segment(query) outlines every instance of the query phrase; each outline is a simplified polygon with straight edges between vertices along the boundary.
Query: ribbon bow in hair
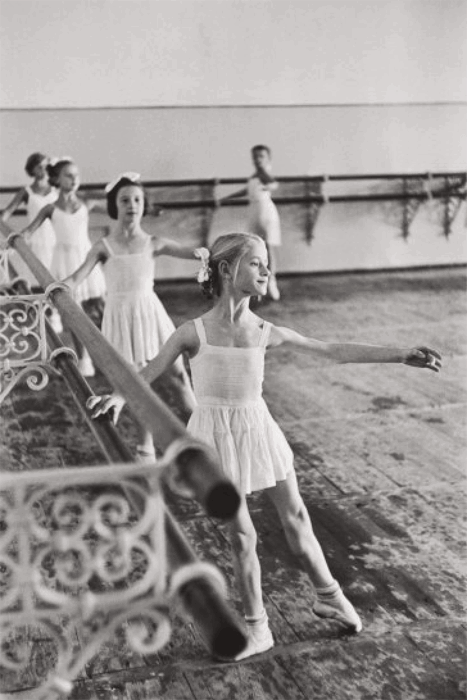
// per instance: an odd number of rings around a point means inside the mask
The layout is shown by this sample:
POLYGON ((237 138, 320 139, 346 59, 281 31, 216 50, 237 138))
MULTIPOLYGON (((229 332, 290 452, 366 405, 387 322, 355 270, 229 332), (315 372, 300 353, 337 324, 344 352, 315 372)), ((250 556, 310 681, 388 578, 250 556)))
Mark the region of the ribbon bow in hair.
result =
POLYGON ((131 172, 125 172, 118 175, 113 181, 106 185, 105 190, 106 193, 110 192, 118 183, 121 179, 127 179, 133 182, 139 182, 141 177, 142 176, 138 173, 130 171, 131 172))
POLYGON ((53 157, 49 159, 49 165, 54 166, 58 163, 63 161, 72 162, 73 162, 73 160, 71 156, 65 155, 66 156, 54 157, 53 157))
POLYGON ((209 263, 210 253, 208 249, 203 247, 195 249, 194 253, 195 257, 201 260, 201 266, 198 272, 197 279, 198 283, 201 284, 208 281, 210 278, 210 272, 209 263))

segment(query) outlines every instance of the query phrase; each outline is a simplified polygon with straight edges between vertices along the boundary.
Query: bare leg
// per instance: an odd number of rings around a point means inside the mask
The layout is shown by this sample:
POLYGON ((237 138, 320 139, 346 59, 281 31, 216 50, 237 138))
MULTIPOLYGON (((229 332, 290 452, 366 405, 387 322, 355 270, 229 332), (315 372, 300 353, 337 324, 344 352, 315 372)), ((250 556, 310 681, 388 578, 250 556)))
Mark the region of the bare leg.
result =
POLYGON ((313 531, 308 512, 299 493, 295 472, 291 472, 286 480, 277 483, 275 487, 266 490, 277 510, 288 542, 292 552, 296 555, 315 586, 317 598, 313 606, 313 610, 317 616, 336 620, 343 624, 349 631, 358 632, 362 629, 362 623, 352 604, 344 595, 338 583, 332 576, 320 545, 313 531))
POLYGON ((266 651, 274 646, 274 640, 268 624, 268 617, 263 604, 261 585, 261 574, 260 565, 256 550, 257 537, 255 529, 250 516, 245 498, 243 496, 238 513, 229 524, 229 534, 232 548, 234 572, 241 596, 245 613, 247 640, 246 648, 235 659, 239 660, 266 651))
POLYGON ((291 471, 286 480, 278 482, 276 486, 265 491, 277 510, 290 548, 298 559, 313 583, 318 588, 325 587, 332 584, 334 580, 327 563, 321 547, 314 533, 309 515, 298 489, 295 472, 291 471))
POLYGON ((256 549, 257 535, 248 510, 246 499, 242 497, 241 504, 236 516, 228 523, 229 535, 232 551, 234 572, 240 592, 246 617, 258 617, 264 612, 261 585, 261 574, 260 565, 256 549))

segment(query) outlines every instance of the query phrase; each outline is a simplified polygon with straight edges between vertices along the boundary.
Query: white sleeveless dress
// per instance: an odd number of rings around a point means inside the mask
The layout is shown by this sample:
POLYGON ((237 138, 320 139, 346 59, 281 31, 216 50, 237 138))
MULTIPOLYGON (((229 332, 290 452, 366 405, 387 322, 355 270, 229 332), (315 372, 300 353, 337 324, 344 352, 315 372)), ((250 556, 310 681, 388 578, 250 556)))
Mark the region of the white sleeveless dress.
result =
MULTIPOLYGON (((103 268, 106 281, 107 292, 102 324, 102 333, 114 348, 131 364, 141 368, 157 355, 161 347, 174 331, 175 327, 158 297, 153 290, 154 264, 150 238, 146 249, 136 254, 117 254, 111 248, 108 242, 104 237, 103 242, 109 254, 103 268)), ((182 358, 176 364, 180 371, 183 367, 182 358)))
POLYGON ((279 216, 277 209, 271 197, 271 193, 263 187, 263 185, 257 176, 253 176, 248 180, 247 187, 247 192, 249 200, 249 212, 248 231, 257 234, 270 245, 275 246, 281 246, 281 232, 279 216))
MULTIPOLYGON (((52 259, 56 238, 51 220, 47 218, 41 225, 32 235, 29 241, 29 245, 32 251, 44 266, 50 271, 52 259)), ((27 221, 28 225, 35 219, 37 215, 47 204, 55 202, 58 196, 57 189, 52 189, 47 195, 41 195, 34 192, 30 186, 25 187, 28 197, 26 205, 27 221)), ((24 278, 29 285, 37 286, 38 282, 30 269, 18 254, 14 252, 11 257, 11 261, 18 275, 24 278)))
MULTIPOLYGON (((89 214, 86 206, 82 205, 75 213, 66 212, 55 205, 51 218, 56 237, 56 242, 52 258, 51 269, 52 275, 61 281, 74 272, 84 261, 88 252, 92 248, 88 233, 89 214)), ((105 282, 100 262, 85 280, 73 290, 73 298, 79 303, 92 298, 102 297, 105 293, 105 282)))
POLYGON ((198 318, 194 322, 200 341, 200 350, 190 362, 194 392, 197 400, 197 405, 189 421, 187 428, 192 435, 213 447, 219 456, 223 474, 232 481, 243 494, 273 486, 279 481, 284 480, 293 468, 293 454, 282 431, 272 417, 262 397, 262 389, 264 374, 264 356, 272 324, 265 321, 258 347, 247 348, 215 346, 208 344, 202 319, 198 318))
MULTIPOLYGON (((56 241, 56 237, 51 220, 47 218, 34 233, 30 240, 30 247, 33 252, 49 271, 50 270, 54 248, 56 241)), ((27 187, 26 190, 28 194, 27 213, 28 223, 31 223, 45 205, 55 202, 58 196, 57 190, 53 189, 46 195, 40 195, 34 192, 31 187, 27 187)))

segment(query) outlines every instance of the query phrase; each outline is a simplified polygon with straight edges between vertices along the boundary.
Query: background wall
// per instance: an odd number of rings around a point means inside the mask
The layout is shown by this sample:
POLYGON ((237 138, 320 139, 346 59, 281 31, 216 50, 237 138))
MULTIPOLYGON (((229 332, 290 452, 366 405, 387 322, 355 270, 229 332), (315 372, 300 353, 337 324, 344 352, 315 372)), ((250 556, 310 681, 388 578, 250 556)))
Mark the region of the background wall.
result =
MULTIPOLYGON (((418 172, 465 170, 467 160, 467 4, 464 0, 87 0, 0 0, 0 186, 15 186, 24 183, 23 163, 30 152, 39 149, 54 155, 72 154, 80 166, 84 182, 105 182, 124 169, 138 170, 145 179, 247 176, 250 171, 249 146, 264 141, 273 148, 276 175, 418 172)), ((425 231, 431 231, 408 256, 407 246, 396 253, 378 219, 363 221, 364 211, 349 205, 344 218, 333 204, 319 220, 312 256, 302 250, 303 235, 285 218, 282 270, 351 268, 355 249, 364 267, 465 261, 464 223, 441 251, 438 224, 427 218, 425 231), (317 249, 318 240, 329 241, 332 257, 317 249), (350 225, 352 246, 348 245, 350 225)), ((232 210, 218 219, 226 226, 245 224, 244 211, 232 210)), ((164 266, 168 276, 185 274, 178 263, 164 266)), ((463 210, 456 220, 466 222, 463 210)))
POLYGON ((91 0, 1 0, 2 50, 2 105, 9 108, 108 107, 115 106, 329 104, 445 102, 465 100, 466 12, 464 0, 91 0))

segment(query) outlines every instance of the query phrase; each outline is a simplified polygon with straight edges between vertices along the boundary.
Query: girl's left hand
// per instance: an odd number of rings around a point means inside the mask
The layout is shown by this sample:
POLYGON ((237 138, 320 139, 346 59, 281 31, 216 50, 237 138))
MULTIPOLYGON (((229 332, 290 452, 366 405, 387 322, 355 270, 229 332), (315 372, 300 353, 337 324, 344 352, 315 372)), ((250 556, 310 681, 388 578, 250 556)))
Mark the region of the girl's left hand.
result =
POLYGON ((440 354, 436 351, 426 347, 419 347, 409 350, 404 360, 404 364, 406 364, 415 367, 432 369, 432 371, 439 372, 442 365, 441 361, 442 359, 440 354))

